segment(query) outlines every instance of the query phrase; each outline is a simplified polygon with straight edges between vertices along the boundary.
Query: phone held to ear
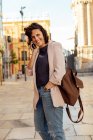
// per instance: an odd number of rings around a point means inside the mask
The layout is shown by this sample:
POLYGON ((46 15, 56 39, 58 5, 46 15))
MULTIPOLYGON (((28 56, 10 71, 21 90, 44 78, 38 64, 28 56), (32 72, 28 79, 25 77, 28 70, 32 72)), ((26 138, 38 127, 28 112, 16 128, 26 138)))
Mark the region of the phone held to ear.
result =
POLYGON ((34 50, 36 47, 37 46, 33 43, 31 43, 31 46, 34 50))

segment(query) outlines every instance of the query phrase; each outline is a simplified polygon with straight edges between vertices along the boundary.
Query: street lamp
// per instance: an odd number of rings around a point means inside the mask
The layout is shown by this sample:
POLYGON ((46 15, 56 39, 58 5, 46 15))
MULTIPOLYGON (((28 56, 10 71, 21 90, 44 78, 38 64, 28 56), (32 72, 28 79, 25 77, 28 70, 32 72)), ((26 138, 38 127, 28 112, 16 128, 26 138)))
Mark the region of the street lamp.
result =
MULTIPOLYGON (((25 53, 24 40, 24 36, 22 40, 23 44, 23 49, 24 61, 24 74, 25 82, 27 80, 26 75, 26 67, 25 63, 26 65, 25 60, 25 53)), ((23 15, 24 17, 23 9, 27 8, 25 6, 21 6, 20 15, 21 13, 22 21, 22 34, 24 30, 23 29, 23 15)))

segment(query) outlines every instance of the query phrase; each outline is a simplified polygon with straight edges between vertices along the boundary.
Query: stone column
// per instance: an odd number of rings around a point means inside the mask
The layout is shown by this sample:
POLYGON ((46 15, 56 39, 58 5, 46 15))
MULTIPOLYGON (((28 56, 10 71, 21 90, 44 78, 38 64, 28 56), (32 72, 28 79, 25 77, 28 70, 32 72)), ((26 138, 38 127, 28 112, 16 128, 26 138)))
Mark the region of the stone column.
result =
POLYGON ((87 46, 88 44, 88 24, 87 26, 88 22, 87 19, 88 21, 87 17, 88 13, 87 15, 87 6, 88 2, 91 2, 93 0, 74 0, 72 4, 72 8, 76 9, 74 10, 76 13, 77 21, 78 35, 78 46, 83 47, 83 46, 87 46))
POLYGON ((88 43, 87 29, 87 4, 82 2, 81 1, 78 5, 79 7, 78 11, 79 9, 78 13, 79 11, 78 20, 78 26, 79 34, 78 32, 79 38, 78 36, 79 40, 79 45, 82 46, 89 44, 88 43))
POLYGON ((88 46, 89 46, 93 45, 93 3, 90 3, 90 1, 87 5, 87 11, 88 25, 88 46))

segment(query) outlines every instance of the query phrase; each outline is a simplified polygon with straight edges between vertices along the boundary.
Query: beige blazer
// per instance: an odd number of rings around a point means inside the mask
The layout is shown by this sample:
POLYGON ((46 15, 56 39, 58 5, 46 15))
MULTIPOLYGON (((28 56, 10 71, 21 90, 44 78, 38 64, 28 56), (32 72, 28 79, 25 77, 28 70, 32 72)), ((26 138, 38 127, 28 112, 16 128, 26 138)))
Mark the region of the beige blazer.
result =
MULTIPOLYGON (((51 96, 53 103, 54 107, 64 106, 62 105, 64 105, 64 101, 62 97, 59 89, 57 85, 60 85, 61 83, 62 78, 65 73, 65 63, 64 56, 62 51, 62 47, 60 43, 52 41, 51 40, 48 44, 48 51, 47 49, 48 53, 49 69, 49 81, 50 81, 56 85, 56 87, 55 85, 52 89, 51 87, 51 96)), ((39 49, 38 48, 34 50, 34 53, 32 59, 33 72, 34 88, 34 96, 33 103, 34 109, 36 109, 36 105, 39 99, 39 95, 36 85, 36 81, 35 66, 36 60, 38 56, 39 52, 39 49)))

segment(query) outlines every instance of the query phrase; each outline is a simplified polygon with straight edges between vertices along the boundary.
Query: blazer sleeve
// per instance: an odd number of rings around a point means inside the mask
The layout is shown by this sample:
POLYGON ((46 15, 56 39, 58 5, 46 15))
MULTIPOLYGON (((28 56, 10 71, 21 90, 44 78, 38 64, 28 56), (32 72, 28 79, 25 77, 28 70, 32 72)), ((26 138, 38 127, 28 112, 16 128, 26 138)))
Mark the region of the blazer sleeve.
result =
POLYGON ((53 48, 53 54, 54 52, 53 57, 53 62, 54 70, 51 76, 50 77, 49 81, 53 83, 53 84, 60 85, 61 85, 61 81, 65 73, 65 61, 63 53, 62 47, 60 43, 55 42, 53 48))

